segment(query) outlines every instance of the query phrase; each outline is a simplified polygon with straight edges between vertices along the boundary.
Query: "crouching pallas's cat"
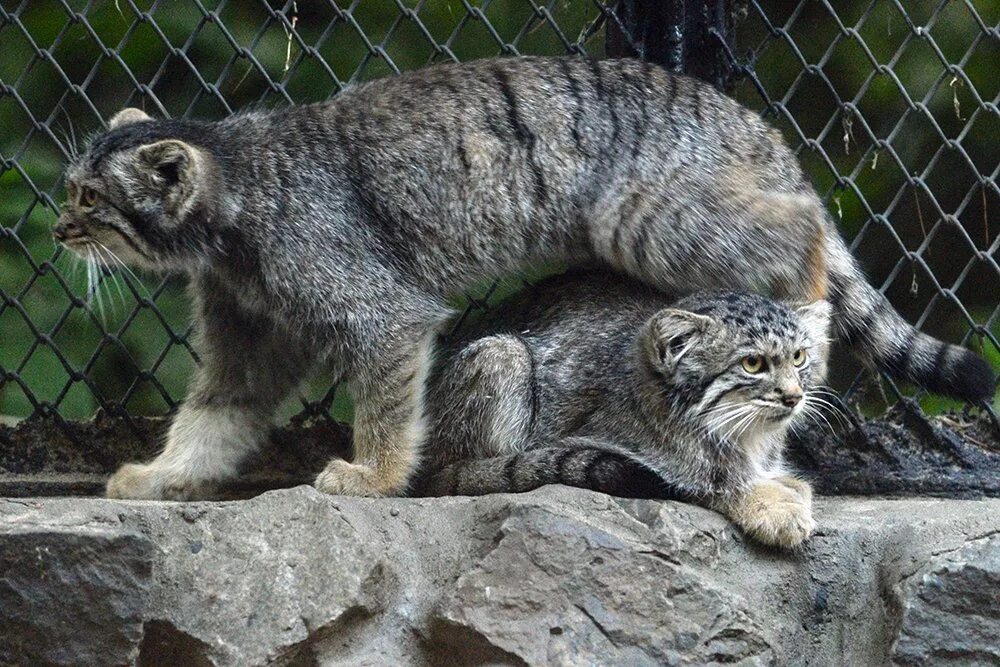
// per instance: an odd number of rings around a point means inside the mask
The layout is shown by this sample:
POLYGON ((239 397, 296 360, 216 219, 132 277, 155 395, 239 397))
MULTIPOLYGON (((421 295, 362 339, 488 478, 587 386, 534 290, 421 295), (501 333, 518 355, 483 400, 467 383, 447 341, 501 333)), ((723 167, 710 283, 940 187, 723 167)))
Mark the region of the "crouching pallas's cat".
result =
POLYGON ((825 300, 794 308, 751 294, 720 291, 698 292, 675 302, 651 289, 611 274, 598 273, 587 277, 552 277, 492 314, 488 320, 448 346, 430 377, 428 394, 429 436, 419 493, 434 495, 525 491, 555 481, 622 495, 685 498, 720 510, 756 539, 769 544, 792 547, 807 538, 813 527, 810 486, 787 472, 782 458, 787 430, 826 402, 817 392, 824 378, 828 347, 829 305, 825 300))
POLYGON ((209 493, 214 483, 238 473, 240 462, 264 440, 272 412, 305 372, 322 363, 346 378, 356 403, 353 461, 333 460, 315 483, 329 493, 384 495, 405 492, 425 438, 424 387, 433 340, 449 313, 446 296, 487 277, 514 272, 539 262, 605 263, 669 293, 726 287, 800 301, 829 298, 842 335, 873 365, 942 392, 973 400, 987 398, 995 383, 989 367, 973 354, 918 334, 866 283, 788 148, 758 117, 706 85, 642 62, 554 58, 515 58, 439 66, 357 86, 326 103, 235 115, 221 121, 153 120, 137 109, 124 109, 66 170, 68 200, 54 235, 82 255, 112 251, 125 262, 149 269, 187 273, 194 293, 201 360, 186 400, 173 420, 164 451, 149 464, 124 466, 109 480, 108 495, 137 498, 193 498, 209 493))

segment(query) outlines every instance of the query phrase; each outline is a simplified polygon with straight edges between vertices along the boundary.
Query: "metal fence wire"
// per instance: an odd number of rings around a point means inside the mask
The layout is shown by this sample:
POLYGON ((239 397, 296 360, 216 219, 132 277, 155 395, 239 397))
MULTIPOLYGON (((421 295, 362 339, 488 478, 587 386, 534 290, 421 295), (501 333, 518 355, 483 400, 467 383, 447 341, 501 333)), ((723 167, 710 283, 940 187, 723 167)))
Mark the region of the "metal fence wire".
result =
MULTIPOLYGON (((179 281, 103 273, 92 290, 79 262, 52 244, 50 233, 62 196, 61 171, 73 147, 123 106, 139 106, 156 115, 218 118, 253 105, 271 106, 324 100, 351 83, 444 61, 517 54, 638 54, 713 79, 782 130, 875 283, 907 319, 940 338, 969 345, 1000 367, 1000 301, 998 156, 1000 152, 1000 4, 992 0, 739 2, 547 0, 341 0, 285 2, 82 0, 2 1, 0 15, 0 416, 53 418, 68 432, 97 411, 124 418, 167 413, 176 406, 198 354, 191 346, 188 304, 179 281)), ((846 356, 836 358, 834 382, 852 402, 878 414, 902 397, 930 413, 961 406, 861 374, 846 356)), ((329 378, 320 378, 285 415, 346 417, 348 410, 329 378)), ((485 307, 505 289, 494 286, 467 299, 468 313, 485 307)))

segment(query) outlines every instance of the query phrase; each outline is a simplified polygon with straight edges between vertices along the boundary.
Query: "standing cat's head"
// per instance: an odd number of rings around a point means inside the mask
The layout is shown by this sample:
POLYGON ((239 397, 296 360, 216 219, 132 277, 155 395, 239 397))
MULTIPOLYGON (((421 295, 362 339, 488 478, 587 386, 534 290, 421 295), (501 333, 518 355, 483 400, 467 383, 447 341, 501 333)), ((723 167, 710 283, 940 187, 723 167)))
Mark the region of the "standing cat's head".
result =
POLYGON ((829 303, 820 301, 795 308, 755 295, 730 292, 703 292, 684 298, 673 307, 658 312, 649 320, 643 333, 643 349, 651 365, 672 390, 683 395, 690 415, 707 429, 721 436, 741 439, 745 436, 783 430, 795 419, 822 404, 822 399, 815 393, 824 380, 828 353, 829 303))
POLYGON ((161 270, 184 270, 202 262, 218 242, 216 219, 220 206, 221 181, 218 168, 210 152, 204 148, 207 130, 205 125, 190 121, 153 120, 139 109, 127 108, 111 118, 109 131, 94 138, 82 155, 75 158, 67 168, 64 178, 68 196, 52 234, 57 240, 82 256, 102 256, 106 251, 130 265, 161 270))

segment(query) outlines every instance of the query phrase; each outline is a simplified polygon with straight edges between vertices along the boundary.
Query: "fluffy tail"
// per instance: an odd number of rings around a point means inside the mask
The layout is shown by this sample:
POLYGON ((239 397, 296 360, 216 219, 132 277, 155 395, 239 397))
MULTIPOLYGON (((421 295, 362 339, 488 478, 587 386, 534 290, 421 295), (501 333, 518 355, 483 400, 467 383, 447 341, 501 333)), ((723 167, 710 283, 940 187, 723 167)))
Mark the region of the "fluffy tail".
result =
POLYGON ((621 497, 639 498, 684 499, 686 494, 669 486, 656 474, 634 461, 622 455, 600 449, 551 447, 539 447, 514 454, 459 462, 445 467, 429 476, 418 488, 417 495, 428 496, 466 495, 475 496, 494 493, 525 492, 550 484, 560 484, 593 490, 621 497))
POLYGON ((988 363, 974 353, 962 347, 945 343, 920 332, 900 317, 886 298, 869 284, 838 234, 834 232, 827 237, 827 262, 831 303, 834 309, 834 321, 838 324, 842 337, 865 362, 895 378, 920 385, 931 391, 974 403, 982 403, 991 399, 996 389, 996 376, 988 363))

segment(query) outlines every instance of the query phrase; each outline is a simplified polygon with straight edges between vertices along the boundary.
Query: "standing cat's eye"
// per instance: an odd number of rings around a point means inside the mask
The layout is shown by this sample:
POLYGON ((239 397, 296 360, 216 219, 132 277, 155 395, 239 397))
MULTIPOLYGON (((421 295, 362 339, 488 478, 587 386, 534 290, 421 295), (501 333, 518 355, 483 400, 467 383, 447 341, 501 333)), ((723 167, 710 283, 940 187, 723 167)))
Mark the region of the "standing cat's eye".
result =
POLYGON ((98 192, 92 188, 84 186, 81 191, 80 196, 80 205, 83 207, 90 208, 96 205, 98 198, 98 192))
POLYGON ((794 365, 798 367, 802 365, 806 360, 807 356, 806 352, 804 348, 799 348, 794 354, 792 360, 794 365))
POLYGON ((747 372, 753 374, 760 373, 765 367, 763 357, 755 355, 749 355, 742 358, 741 361, 742 368, 747 372))

